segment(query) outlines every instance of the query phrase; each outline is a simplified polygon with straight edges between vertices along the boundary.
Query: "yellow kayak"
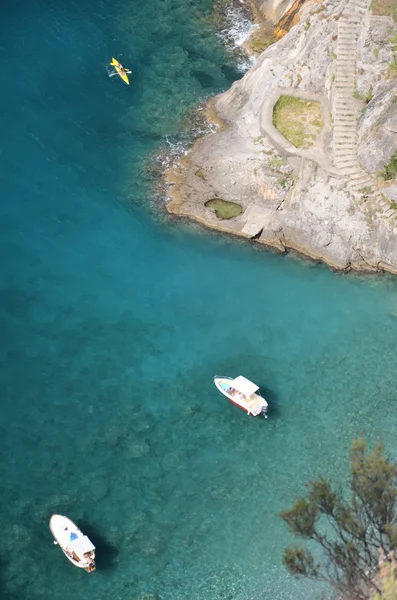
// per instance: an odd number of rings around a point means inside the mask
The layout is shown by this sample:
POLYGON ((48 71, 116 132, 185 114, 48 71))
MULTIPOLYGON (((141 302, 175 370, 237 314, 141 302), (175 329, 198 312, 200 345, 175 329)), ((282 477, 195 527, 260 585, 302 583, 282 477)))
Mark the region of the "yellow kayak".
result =
POLYGON ((116 71, 123 80, 125 83, 129 84, 129 79, 127 74, 128 70, 123 67, 114 57, 109 65, 113 66, 116 71))

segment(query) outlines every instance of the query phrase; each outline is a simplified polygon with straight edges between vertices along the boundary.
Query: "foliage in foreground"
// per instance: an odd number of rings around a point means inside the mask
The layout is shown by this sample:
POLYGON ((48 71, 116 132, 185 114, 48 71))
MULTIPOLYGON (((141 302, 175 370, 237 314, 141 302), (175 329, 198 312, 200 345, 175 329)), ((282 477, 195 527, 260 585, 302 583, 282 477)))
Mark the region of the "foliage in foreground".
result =
POLYGON ((292 533, 303 540, 315 542, 321 551, 318 555, 319 559, 308 550, 300 546, 284 549, 283 563, 291 574, 329 583, 345 598, 352 600, 363 600, 368 598, 371 593, 381 593, 381 588, 375 577, 378 571, 379 549, 386 558, 397 545, 397 512, 396 508, 397 488, 397 465, 383 456, 383 448, 380 444, 368 454, 365 440, 361 438, 353 442, 350 467, 350 498, 346 499, 342 493, 333 489, 330 482, 321 477, 309 483, 308 495, 297 499, 292 508, 281 513, 281 517, 286 523, 292 533))

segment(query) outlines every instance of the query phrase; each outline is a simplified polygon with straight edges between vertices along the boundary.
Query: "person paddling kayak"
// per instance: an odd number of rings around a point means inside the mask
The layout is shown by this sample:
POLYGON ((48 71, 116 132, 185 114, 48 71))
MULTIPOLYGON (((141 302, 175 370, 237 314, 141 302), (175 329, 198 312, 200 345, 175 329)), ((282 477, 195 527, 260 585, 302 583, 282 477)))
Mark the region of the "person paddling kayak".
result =
POLYGON ((116 72, 110 73, 110 76, 118 75, 122 78, 125 83, 129 84, 129 81, 128 74, 132 74, 130 70, 125 68, 114 58, 112 58, 110 65, 114 67, 115 71, 116 72))

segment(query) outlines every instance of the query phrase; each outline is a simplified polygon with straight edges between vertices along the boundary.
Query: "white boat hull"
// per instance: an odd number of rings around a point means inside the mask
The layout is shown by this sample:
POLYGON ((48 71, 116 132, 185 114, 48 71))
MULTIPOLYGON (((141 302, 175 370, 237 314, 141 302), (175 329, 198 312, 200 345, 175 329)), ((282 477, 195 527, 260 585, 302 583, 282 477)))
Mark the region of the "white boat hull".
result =
POLYGON ((72 520, 65 516, 54 514, 50 520, 49 526, 55 540, 54 543, 58 544, 70 562, 77 567, 85 569, 88 572, 93 572, 95 569, 95 549, 93 545, 72 520), (87 540, 89 550, 84 554, 80 556, 75 552, 74 547, 75 541, 87 540))
POLYGON ((230 377, 226 377, 214 376, 214 382, 218 390, 234 404, 245 411, 247 414, 255 416, 261 415, 267 418, 267 414, 268 404, 264 398, 258 393, 252 393, 249 397, 245 396, 240 392, 233 389, 232 384, 234 379, 230 377))

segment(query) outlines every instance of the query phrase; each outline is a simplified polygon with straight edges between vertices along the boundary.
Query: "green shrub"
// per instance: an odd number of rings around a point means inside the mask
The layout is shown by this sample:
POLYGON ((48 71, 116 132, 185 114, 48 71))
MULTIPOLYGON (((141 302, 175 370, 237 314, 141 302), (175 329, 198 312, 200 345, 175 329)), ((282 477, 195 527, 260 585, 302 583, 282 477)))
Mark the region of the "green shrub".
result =
POLYGON ((396 179, 397 177, 397 152, 395 152, 392 156, 389 163, 385 168, 382 174, 382 175, 385 180, 389 180, 396 179))

